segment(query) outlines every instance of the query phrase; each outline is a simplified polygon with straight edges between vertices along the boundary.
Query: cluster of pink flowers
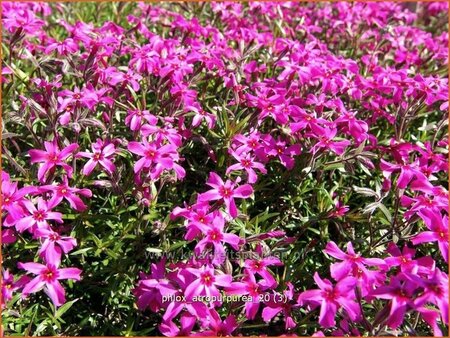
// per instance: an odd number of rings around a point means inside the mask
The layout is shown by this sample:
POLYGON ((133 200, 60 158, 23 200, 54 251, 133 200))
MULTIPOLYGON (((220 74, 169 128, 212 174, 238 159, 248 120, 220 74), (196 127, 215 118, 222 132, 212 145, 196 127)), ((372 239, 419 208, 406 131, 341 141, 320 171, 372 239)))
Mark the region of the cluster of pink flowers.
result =
MULTIPOLYGON (((20 109, 29 114, 31 123, 48 122, 48 135, 37 137, 26 158, 36 176, 20 187, 16 175, 2 171, 2 244, 11 246, 21 235, 40 242, 34 261, 17 262, 17 276, 4 269, 2 281, 3 302, 11 300, 13 292, 20 292, 24 298, 43 289, 56 307, 67 301, 60 280, 81 278, 81 267, 60 267, 66 257, 78 244, 70 234, 64 212, 87 213, 95 196, 87 186, 120 185, 127 169, 134 179, 132 202, 145 209, 156 204, 163 185, 178 184, 195 170, 183 150, 191 143, 200 142, 207 151, 208 161, 216 164, 216 170, 208 172, 203 188, 195 192, 184 205, 175 207, 170 214, 170 222, 180 227, 193 255, 186 260, 152 262, 150 271, 139 274, 134 292, 139 310, 160 313, 159 331, 165 335, 232 335, 247 322, 260 319, 267 323, 282 319, 287 334, 293 332, 302 316, 316 316, 319 328, 315 335, 361 335, 361 327, 374 336, 378 327, 400 328, 408 314, 415 313, 439 336, 448 321, 448 272, 442 269, 448 261, 448 191, 439 184, 448 171, 448 139, 408 138, 407 133, 415 119, 430 113, 440 120, 448 109, 448 80, 438 72, 447 66, 448 32, 435 35, 412 25, 419 15, 398 3, 330 3, 319 6, 315 4, 251 2, 247 4, 222 2, 207 4, 221 25, 219 30, 212 21, 186 17, 166 7, 140 3, 135 13, 127 17, 129 28, 111 22, 95 25, 80 21, 55 23, 68 37, 59 42, 49 35, 47 19, 53 11, 49 4, 4 2, 2 20, 11 48, 19 58, 53 57, 64 76, 45 77, 35 73, 30 81, 30 97, 20 96, 20 109), (280 229, 254 234, 247 231, 244 224, 251 201, 259 198, 262 180, 279 166, 284 173, 312 181, 326 163, 345 163, 357 160, 367 176, 378 174, 382 186, 372 196, 391 194, 395 213, 389 221, 398 235, 402 237, 401 247, 388 240, 383 257, 359 244, 356 251, 370 252, 366 258, 355 252, 356 241, 348 242, 345 252, 330 240, 322 252, 333 258, 327 279, 324 272, 308 271, 317 286, 302 284, 303 276, 284 277, 280 272, 287 262, 267 252, 276 247, 288 249, 296 239, 280 229), (205 103, 207 97, 222 90, 221 101, 214 108, 205 103), (229 259, 229 253, 254 253, 254 258, 229 259), (354 54, 340 52, 341 45, 351 46, 354 54), (370 323, 363 311, 378 314, 370 323), (222 151, 228 160, 218 164, 217 157, 222 151), (424 255, 424 247, 441 255, 424 255), (225 296, 240 296, 228 305, 225 296), (384 140, 386 130, 394 131, 384 140), (77 81, 66 82, 69 75, 77 81)), ((330 220, 344 217, 352 207, 343 204, 340 195, 334 195, 335 208, 326 212, 330 220)), ((448 9, 445 3, 422 4, 424 12, 433 15, 448 9)), ((3 83, 13 82, 18 71, 7 64, 2 71, 3 83)), ((431 126, 437 134, 444 123, 431 126)))

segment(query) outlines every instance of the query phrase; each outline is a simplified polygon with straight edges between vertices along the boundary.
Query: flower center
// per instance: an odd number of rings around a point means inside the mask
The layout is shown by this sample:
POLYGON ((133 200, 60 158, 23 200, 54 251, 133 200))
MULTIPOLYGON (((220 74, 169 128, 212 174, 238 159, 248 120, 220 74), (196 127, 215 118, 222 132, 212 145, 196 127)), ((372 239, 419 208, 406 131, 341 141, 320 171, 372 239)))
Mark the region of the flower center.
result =
POLYGON ((10 200, 10 197, 6 197, 3 201, 4 204, 9 204, 10 200))
POLYGON ((214 229, 209 232, 209 236, 211 240, 215 242, 219 242, 223 237, 221 233, 218 230, 214 229))
POLYGON ((241 163, 245 168, 246 166, 246 168, 251 166, 251 161, 247 159, 245 159, 241 161, 241 163))
POLYGON ((51 154, 48 156, 49 160, 49 161, 54 162, 58 162, 59 158, 58 160, 58 155, 56 154, 51 154))
POLYGON ((252 268, 255 270, 259 271, 261 268, 262 267, 260 262, 256 261, 253 261, 252 264, 252 268))
POLYGON ((79 100, 81 97, 81 95, 77 93, 73 95, 73 98, 77 100, 79 100))
POLYGON ((96 152, 93 157, 95 161, 98 161, 102 159, 102 154, 98 152, 96 152))
POLYGON ((334 300, 337 296, 337 295, 334 289, 330 290, 326 290, 324 295, 326 299, 330 300, 334 300))
POLYGON ((206 272, 201 274, 201 280, 202 284, 206 285, 207 286, 211 286, 213 284, 214 280, 214 276, 209 273, 210 272, 206 272))
POLYGON ((220 191, 219 191, 221 196, 225 198, 226 198, 230 197, 232 193, 231 189, 225 187, 221 187, 220 191))
POLYGON ((56 233, 52 233, 49 237, 50 240, 52 241, 56 241, 60 239, 60 236, 56 233))
POLYGON ((50 269, 48 269, 42 273, 42 278, 47 282, 55 280, 57 276, 55 275, 57 275, 55 270, 48 268, 50 269))
POLYGON ((45 220, 46 213, 43 211, 39 210, 35 212, 34 211, 33 218, 37 221, 41 221, 45 220))
POLYGON ((156 154, 157 153, 153 150, 148 150, 146 153, 147 157, 150 158, 154 158, 156 154))

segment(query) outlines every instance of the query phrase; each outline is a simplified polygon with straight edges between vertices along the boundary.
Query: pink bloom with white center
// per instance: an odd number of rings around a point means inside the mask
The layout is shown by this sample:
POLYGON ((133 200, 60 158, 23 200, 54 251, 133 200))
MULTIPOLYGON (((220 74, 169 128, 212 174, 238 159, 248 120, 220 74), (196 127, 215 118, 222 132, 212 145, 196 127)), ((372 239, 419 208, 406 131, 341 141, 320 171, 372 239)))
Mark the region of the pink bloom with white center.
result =
POLYGON ((76 239, 72 237, 68 236, 62 236, 58 233, 49 229, 38 229, 34 233, 34 235, 42 240, 41 246, 38 253, 45 258, 45 261, 50 262, 60 262, 62 251, 67 254, 70 251, 77 245, 76 239))
POLYGON ((91 174, 95 167, 99 164, 105 169, 107 173, 111 175, 115 170, 115 166, 111 159, 116 151, 115 147, 113 143, 109 143, 98 138, 97 141, 91 145, 92 151, 94 152, 79 152, 78 156, 89 158, 83 169, 83 174, 87 176, 91 174))
POLYGON ((188 271, 197 277, 194 281, 187 286, 185 290, 185 295, 187 300, 191 300, 195 296, 217 297, 217 299, 220 299, 220 293, 217 287, 224 287, 229 286, 232 280, 232 276, 225 274, 215 274, 215 269, 210 266, 204 265, 199 269, 191 268, 187 268, 187 272, 188 271))
POLYGON ((211 172, 208 179, 207 184, 214 189, 212 189, 198 196, 198 201, 203 202, 217 200, 223 200, 226 206, 228 212, 232 218, 237 217, 237 208, 235 203, 234 198, 247 198, 253 193, 253 189, 250 184, 245 184, 236 188, 235 183, 228 179, 225 183, 215 172, 211 172))
POLYGON ((45 177, 48 172, 53 173, 57 165, 58 166, 62 166, 67 173, 68 177, 71 178, 73 170, 71 166, 70 166, 65 162, 69 156, 70 156, 79 148, 78 144, 73 143, 64 148, 65 149, 60 150, 56 141, 50 142, 45 141, 44 144, 46 151, 34 149, 28 151, 31 159, 31 163, 41 163, 38 172, 38 178, 41 183, 45 182, 45 177))
POLYGON ((235 250, 239 250, 239 245, 241 241, 240 237, 234 234, 226 233, 223 231, 225 223, 225 221, 221 213, 217 213, 211 223, 207 225, 202 223, 197 223, 197 227, 206 235, 201 241, 199 241, 195 248, 195 253, 198 255, 204 251, 207 245, 212 245, 214 248, 214 254, 212 262, 214 265, 218 265, 222 264, 225 260, 225 249, 222 243, 227 243, 231 245, 235 250))
POLYGON ((42 228, 47 229, 49 226, 48 221, 53 220, 59 223, 63 223, 62 214, 58 212, 53 212, 51 209, 55 206, 39 197, 37 203, 37 207, 30 201, 25 201, 24 205, 29 214, 16 222, 15 226, 18 231, 22 232, 31 228, 35 226, 38 228, 42 228))
POLYGON ((66 302, 65 291, 58 280, 69 279, 80 281, 81 270, 77 268, 59 268, 59 261, 55 264, 51 263, 47 263, 46 265, 31 262, 29 263, 18 263, 18 267, 25 270, 29 273, 38 275, 25 285, 23 291, 23 296, 26 296, 32 293, 38 292, 44 288, 45 291, 52 301, 55 306, 60 306, 66 302))

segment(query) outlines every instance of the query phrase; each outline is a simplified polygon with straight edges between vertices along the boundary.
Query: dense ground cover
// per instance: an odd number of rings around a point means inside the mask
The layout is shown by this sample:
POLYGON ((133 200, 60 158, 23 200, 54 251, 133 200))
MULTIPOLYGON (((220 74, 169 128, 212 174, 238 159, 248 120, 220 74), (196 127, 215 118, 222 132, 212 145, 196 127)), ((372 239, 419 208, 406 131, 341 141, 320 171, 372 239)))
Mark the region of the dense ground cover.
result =
POLYGON ((2 276, 3 332, 8 335, 304 335, 448 335, 448 30, 447 3, 302 3, 36 3, 2 2, 2 276))

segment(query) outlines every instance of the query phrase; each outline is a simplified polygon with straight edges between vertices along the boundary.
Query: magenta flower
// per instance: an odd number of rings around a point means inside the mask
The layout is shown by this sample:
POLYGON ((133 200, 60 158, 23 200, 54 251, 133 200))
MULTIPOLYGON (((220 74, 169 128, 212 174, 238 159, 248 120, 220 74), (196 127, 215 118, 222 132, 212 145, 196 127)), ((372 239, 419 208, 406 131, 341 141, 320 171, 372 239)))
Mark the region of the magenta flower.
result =
POLYGON ((165 321, 159 325, 159 329, 162 334, 169 337, 182 336, 189 336, 193 333, 192 330, 195 325, 197 321, 196 317, 189 314, 181 315, 180 322, 180 328, 172 321, 165 321))
POLYGON ((281 312, 283 313, 285 320, 285 329, 288 330, 293 328, 297 325, 292 317, 292 309, 298 305, 290 304, 294 296, 294 288, 291 282, 287 282, 287 288, 282 295, 277 292, 272 295, 271 296, 268 302, 265 302, 266 307, 262 310, 262 317, 264 321, 268 322, 271 320, 281 312))
POLYGON ((286 142, 279 140, 272 139, 269 134, 266 150, 267 148, 267 154, 273 156, 277 156, 283 166, 290 170, 294 168, 295 161, 293 157, 301 153, 301 146, 298 144, 287 146, 286 142))
POLYGON ((346 140, 338 141, 333 140, 337 133, 337 128, 324 128, 317 126, 313 126, 313 132, 318 136, 318 142, 311 148, 314 154, 317 150, 322 149, 330 149, 338 155, 342 155, 347 147, 350 145, 350 141, 346 140))
POLYGON ((186 175, 184 169, 175 162, 179 160, 177 149, 173 144, 168 144, 160 146, 154 143, 148 143, 145 139, 143 143, 135 142, 129 142, 128 147, 128 151, 143 157, 137 161, 134 166, 134 172, 138 173, 144 169, 152 167, 150 174, 151 179, 154 180, 158 178, 164 170, 174 169, 175 172, 178 178, 182 178, 186 175))
POLYGON ((69 187, 68 182, 67 176, 63 176, 62 181, 64 182, 54 185, 45 185, 38 188, 38 190, 44 192, 51 191, 53 194, 49 202, 49 204, 56 206, 64 199, 66 199, 74 210, 83 211, 87 208, 81 199, 77 194, 86 197, 92 197, 92 192, 88 189, 82 189, 71 187, 69 187))
POLYGON ((267 171, 262 163, 256 162, 254 157, 247 153, 243 153, 239 154, 232 152, 232 156, 240 162, 235 164, 228 167, 226 171, 227 176, 231 172, 235 170, 246 170, 248 177, 248 183, 252 184, 257 181, 257 175, 254 169, 258 169, 262 173, 266 175, 267 171))
POLYGON ((51 54, 55 49, 59 55, 66 55, 71 54, 77 52, 79 48, 77 42, 76 44, 72 38, 68 38, 60 42, 54 41, 56 42, 50 43, 49 43, 44 52, 46 54, 51 54))
POLYGON ((201 254, 205 249, 206 245, 212 245, 214 248, 214 254, 212 262, 214 265, 218 265, 222 264, 225 260, 225 249, 222 243, 227 243, 231 245, 235 250, 239 250, 239 245, 241 241, 240 237, 234 234, 226 233, 223 231, 225 223, 223 216, 218 212, 209 225, 204 224, 200 222, 196 223, 197 227, 206 235, 203 239, 199 241, 195 248, 195 251, 197 255, 201 254))
POLYGON ((151 264, 151 273, 149 274, 140 273, 140 280, 137 286, 133 291, 133 293, 137 299, 137 305, 140 310, 145 310, 148 306, 153 312, 157 312, 162 306, 162 297, 176 294, 177 290, 166 277, 165 261, 164 259, 159 262, 151 264))
POLYGON ((185 295, 187 300, 191 300, 195 296, 205 296, 210 297, 214 296, 219 299, 220 294, 218 288, 219 287, 224 287, 229 286, 232 280, 232 276, 225 274, 215 274, 214 268, 204 265, 199 269, 191 268, 187 268, 187 272, 188 271, 197 277, 194 281, 187 286, 185 290, 185 295))
POLYGON ((53 220, 59 223, 63 223, 62 214, 58 212, 53 212, 52 209, 54 206, 40 197, 37 202, 37 208, 32 202, 28 201, 24 201, 24 206, 28 212, 28 216, 26 216, 17 221, 15 225, 17 230, 20 232, 27 230, 35 226, 38 228, 43 228, 45 229, 49 227, 48 220, 53 220))
POLYGON ((18 263, 18 267, 25 270, 29 273, 38 275, 25 285, 22 292, 24 296, 37 292, 44 288, 45 291, 51 299, 55 306, 59 306, 65 303, 65 291, 59 282, 59 280, 67 279, 71 279, 79 281, 80 279, 81 270, 74 268, 59 268, 59 262, 55 263, 57 264, 49 263, 45 265, 37 263, 18 263))
POLYGON ((236 188, 234 183, 230 180, 228 180, 224 183, 222 179, 215 173, 211 172, 208 179, 207 184, 214 189, 212 189, 198 196, 198 201, 203 202, 217 200, 223 200, 226 206, 228 212, 232 218, 237 217, 237 208, 234 199, 237 198, 248 198, 253 192, 253 188, 249 184, 245 184, 236 188))
POLYGON ((208 113, 202 108, 198 105, 194 105, 192 106, 187 106, 183 109, 187 112, 192 112, 195 114, 192 121, 192 127, 198 127, 201 123, 204 119, 209 129, 213 129, 215 125, 216 117, 214 114, 208 113))
POLYGON ((1 203, 1 207, 2 211, 7 211, 7 214, 5 218, 2 223, 3 226, 13 226, 16 221, 24 216, 25 211, 24 210, 25 195, 35 193, 38 189, 32 186, 25 187, 18 189, 18 182, 11 182, 9 175, 6 172, 2 171, 1 190, 1 194, 2 198, 1 203))
POLYGON ((406 311, 414 307, 413 300, 413 295, 417 287, 416 283, 413 283, 406 279, 402 274, 391 278, 389 285, 379 287, 371 293, 377 298, 387 299, 390 300, 390 310, 388 318, 385 324, 394 329, 402 324, 406 311))
POLYGON ((49 229, 39 228, 34 232, 34 235, 42 240, 41 246, 38 252, 42 257, 44 257, 46 262, 60 262, 61 258, 62 251, 67 254, 70 251, 77 245, 76 239, 69 236, 62 236, 58 233, 49 229))
POLYGON ((127 73, 117 72, 112 73, 110 76, 109 85, 110 83, 113 87, 120 83, 124 88, 128 83, 135 92, 139 91, 140 87, 139 81, 142 79, 142 76, 133 72, 129 70, 127 73))
POLYGON ((319 318, 319 324, 326 328, 335 326, 335 316, 337 311, 340 307, 344 308, 349 316, 353 320, 358 320, 360 316, 360 306, 355 301, 355 296, 354 291, 356 284, 356 279, 352 277, 347 277, 340 280, 334 287, 328 279, 322 280, 316 271, 313 278, 320 289, 310 290, 305 291, 300 294, 297 301, 300 305, 307 301, 321 306, 319 318))
POLYGON ((434 262, 432 258, 428 256, 418 258, 417 260, 413 259, 415 254, 416 250, 410 248, 406 245, 404 246, 402 252, 392 241, 388 246, 387 250, 391 256, 384 259, 385 263, 391 268, 399 265, 402 272, 409 272, 414 274, 419 273, 423 273, 428 274, 432 269, 434 262))
POLYGON ((142 110, 130 110, 127 115, 125 119, 125 124, 130 127, 132 131, 140 130, 143 119, 150 123, 151 125, 155 125, 158 121, 157 118, 146 110, 140 111, 142 110))
POLYGON ((414 177, 415 178, 421 180, 425 179, 426 181, 426 176, 419 170, 410 164, 393 164, 389 163, 382 159, 380 161, 380 168, 383 172, 384 178, 389 178, 393 172, 400 171, 397 182, 397 186, 401 189, 405 189, 414 177))
MULTIPOLYGON (((271 287, 276 287, 277 283, 271 273, 266 267, 273 265, 278 266, 282 266, 283 264, 278 258, 274 257, 264 257, 266 258, 255 259, 251 259, 245 260, 244 265, 248 272, 252 274, 256 274, 263 278, 265 284, 271 287)), ((258 246, 256 252, 262 254, 262 247, 258 246)))
POLYGON ((236 319, 233 315, 229 315, 226 319, 222 321, 218 313, 212 308, 208 317, 209 321, 209 330, 203 331, 197 335, 210 337, 213 336, 231 336, 233 332, 238 326, 236 319))
POLYGON ((47 173, 52 174, 57 166, 63 167, 67 174, 71 179, 73 170, 71 166, 66 163, 65 162, 69 156, 73 154, 79 147, 76 143, 71 144, 60 151, 56 141, 55 140, 51 142, 44 141, 46 151, 34 149, 29 151, 29 154, 31 158, 31 163, 41 163, 38 172, 38 178, 40 182, 44 182, 44 179, 47 173))
POLYGON ((19 290, 17 289, 21 289, 24 285, 30 281, 30 278, 27 276, 22 276, 16 281, 14 281, 14 275, 10 274, 9 270, 3 270, 2 275, 1 285, 2 293, 2 303, 4 303, 12 299, 13 292, 19 290))
POLYGON ((352 243, 350 242, 347 243, 347 253, 344 253, 335 243, 331 241, 327 245, 324 252, 333 257, 337 259, 342 260, 342 262, 332 264, 330 268, 331 275, 334 279, 338 281, 348 276, 353 274, 354 277, 356 277, 360 274, 368 274, 370 273, 364 265, 383 267, 387 264, 381 259, 377 258, 364 258, 360 255, 355 253, 352 243))
POLYGON ((430 210, 423 208, 418 213, 425 223, 429 231, 425 231, 420 233, 411 239, 411 242, 415 245, 426 242, 432 242, 437 241, 441 253, 445 261, 448 262, 448 257, 449 245, 448 241, 449 237, 448 228, 448 216, 441 216, 437 211, 430 210))
POLYGON ((246 274, 241 282, 234 282, 230 284, 226 287, 226 293, 230 295, 247 295, 252 299, 245 302, 245 309, 246 317, 251 320, 255 318, 260 306, 261 300, 260 296, 263 292, 269 288, 269 286, 265 284, 263 280, 257 282, 253 274, 246 274))
POLYGON ((448 275, 437 268, 430 274, 426 275, 429 278, 420 278, 419 276, 412 274, 406 274, 407 278, 415 282, 423 288, 423 292, 414 300, 414 306, 421 306, 427 303, 431 303, 437 306, 439 309, 444 323, 448 324, 449 318, 449 286, 448 275))
POLYGON ((84 157, 89 158, 83 169, 83 175, 88 176, 93 171, 95 167, 99 164, 105 169, 107 173, 111 175, 115 170, 115 166, 111 160, 116 151, 115 147, 113 143, 109 143, 98 138, 97 141, 91 145, 92 151, 94 152, 79 152, 78 155, 84 157))

